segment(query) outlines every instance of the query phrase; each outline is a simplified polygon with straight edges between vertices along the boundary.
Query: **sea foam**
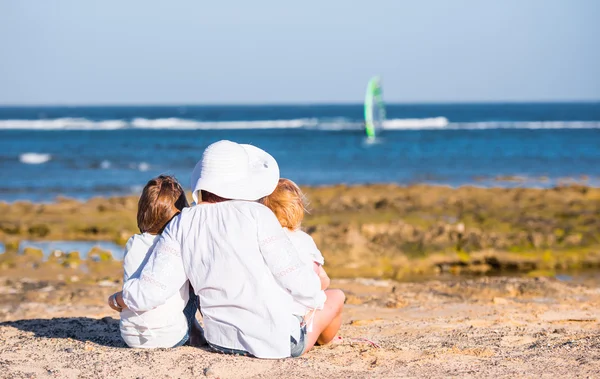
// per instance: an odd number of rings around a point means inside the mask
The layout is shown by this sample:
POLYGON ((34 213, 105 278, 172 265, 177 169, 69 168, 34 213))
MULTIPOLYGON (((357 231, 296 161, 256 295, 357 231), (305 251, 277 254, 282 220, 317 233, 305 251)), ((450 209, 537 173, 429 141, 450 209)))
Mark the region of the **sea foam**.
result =
POLYGON ((55 119, 23 120, 0 120, 0 129, 42 130, 113 130, 127 127, 128 123, 122 120, 110 120, 96 121, 83 118, 59 118, 55 119))
MULTIPOLYGON (((96 121, 83 118, 66 118, 31 120, 0 120, 0 129, 33 130, 107 130, 132 129, 197 130, 242 130, 265 129, 300 129, 323 130, 360 130, 364 128, 364 121, 340 117, 338 118, 304 118, 284 120, 220 121, 205 121, 177 118, 135 118, 129 121, 120 119, 96 121)), ((600 129, 600 121, 494 121, 472 122, 452 122, 444 116, 428 118, 395 118, 384 120, 383 129, 390 130, 430 130, 445 129, 449 130, 504 129, 600 129)))
POLYGON ((52 156, 50 154, 34 153, 24 153, 19 155, 19 159, 21 163, 28 164, 42 164, 47 162, 51 160, 52 156))
POLYGON ((437 117, 435 118, 411 119, 395 119, 385 120, 383 124, 384 129, 396 130, 419 129, 441 128, 445 128, 449 125, 449 121, 444 117, 437 117))

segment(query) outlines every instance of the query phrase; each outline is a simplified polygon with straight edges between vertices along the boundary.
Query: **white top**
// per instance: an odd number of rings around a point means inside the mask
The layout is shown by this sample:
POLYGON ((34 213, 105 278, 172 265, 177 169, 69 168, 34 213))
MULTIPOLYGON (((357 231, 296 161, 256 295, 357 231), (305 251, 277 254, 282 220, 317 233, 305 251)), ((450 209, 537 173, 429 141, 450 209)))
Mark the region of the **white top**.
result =
POLYGON ((255 202, 239 201, 226 201, 214 204, 201 204, 185 209, 168 224, 154 248, 139 278, 133 278, 126 282, 123 289, 123 300, 130 309, 138 311, 148 310, 163 304, 181 288, 188 278, 199 297, 206 338, 209 342, 227 348, 245 350, 259 358, 282 358, 290 356, 290 333, 296 321, 292 315, 292 303, 293 299, 307 307, 321 309, 326 299, 320 288, 320 282, 314 271, 302 262, 299 255, 272 212, 265 206, 255 202))
MULTIPOLYGON (((180 288, 161 305, 151 310, 134 312, 125 308, 121 313, 120 330, 122 338, 128 346, 136 348, 162 348, 172 347, 183 339, 188 329, 187 320, 183 312, 189 298, 189 284, 187 280, 180 288)), ((127 243, 123 262, 124 272, 124 283, 133 278, 139 277, 140 272, 150 255, 150 251, 159 237, 146 233, 133 235, 127 243)))
MULTIPOLYGON (((313 266, 313 262, 316 262, 323 266, 324 262, 324 259, 311 236, 300 230, 291 230, 286 228, 282 228, 298 252, 302 262, 310 268, 314 275, 318 276, 314 271, 313 266)), ((292 307, 292 312, 294 315, 305 316, 311 309, 299 302, 294 300, 292 307)), ((324 291, 320 291, 324 294, 319 296, 325 296, 324 291)))

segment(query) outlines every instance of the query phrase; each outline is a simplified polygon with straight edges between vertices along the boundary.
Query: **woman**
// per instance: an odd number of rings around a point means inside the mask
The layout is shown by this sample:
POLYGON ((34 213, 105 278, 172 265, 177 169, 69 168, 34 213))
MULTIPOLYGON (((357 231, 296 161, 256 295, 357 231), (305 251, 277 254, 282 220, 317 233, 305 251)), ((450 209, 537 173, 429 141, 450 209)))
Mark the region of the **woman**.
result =
MULTIPOLYGON (((321 290, 319 279, 310 267, 303 264, 272 211, 256 201, 274 191, 279 179, 279 168, 274 158, 262 150, 249 145, 242 145, 228 141, 220 141, 209 146, 192 174, 193 197, 197 203, 200 195, 204 203, 184 210, 170 222, 163 232, 139 277, 128 281, 115 297, 118 305, 136 311, 145 311, 161 305, 188 280, 199 295, 205 330, 205 337, 213 349, 226 353, 248 354, 262 358, 281 358, 300 355, 311 348, 325 329, 339 316, 344 302, 343 294, 327 298, 321 290), (292 315, 292 300, 316 310, 308 334, 303 321, 292 315)), ((321 338, 318 343, 330 342, 321 338)))

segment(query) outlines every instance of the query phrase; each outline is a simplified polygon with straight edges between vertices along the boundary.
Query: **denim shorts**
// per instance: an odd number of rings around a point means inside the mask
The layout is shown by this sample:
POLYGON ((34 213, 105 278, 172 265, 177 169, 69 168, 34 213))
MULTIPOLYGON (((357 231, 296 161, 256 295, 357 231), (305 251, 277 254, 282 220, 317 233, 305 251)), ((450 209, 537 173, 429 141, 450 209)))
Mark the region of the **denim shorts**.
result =
MULTIPOLYGON (((297 357, 301 356, 304 352, 306 345, 306 341, 305 337, 307 333, 303 318, 300 316, 295 316, 298 320, 300 332, 298 341, 292 336, 290 336, 291 357, 297 357)), ((214 351, 219 353, 232 355, 245 356, 252 356, 248 351, 240 350, 222 347, 208 342, 209 347, 214 351)))
POLYGON ((290 336, 291 350, 291 357, 297 357, 301 356, 304 352, 306 345, 306 335, 307 333, 306 326, 304 323, 304 319, 300 316, 295 315, 299 322, 300 330, 299 342, 292 336, 290 336))
POLYGON ((198 310, 199 300, 198 296, 193 294, 193 292, 189 291, 191 292, 190 297, 186 306, 183 310, 183 312, 187 320, 188 326, 188 330, 180 342, 172 347, 177 347, 182 346, 187 344, 189 340, 189 333, 193 322, 195 318, 196 312, 198 310))

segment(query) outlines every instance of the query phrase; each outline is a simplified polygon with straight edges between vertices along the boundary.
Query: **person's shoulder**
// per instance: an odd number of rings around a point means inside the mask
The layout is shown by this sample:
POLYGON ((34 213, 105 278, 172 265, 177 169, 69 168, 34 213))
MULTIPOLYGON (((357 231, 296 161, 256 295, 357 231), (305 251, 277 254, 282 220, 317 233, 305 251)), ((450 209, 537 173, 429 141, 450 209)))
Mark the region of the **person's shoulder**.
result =
POLYGON ((310 235, 303 231, 299 229, 292 231, 288 230, 288 234, 290 238, 295 240, 301 243, 305 246, 309 246, 316 249, 317 248, 315 243, 313 239, 310 235))
POLYGON ((173 219, 169 222, 176 224, 188 222, 190 220, 195 218, 206 210, 206 204, 197 204, 192 206, 184 208, 180 211, 180 213, 173 217, 173 219))
POLYGON ((157 236, 146 233, 142 233, 140 234, 136 234, 130 237, 125 247, 125 257, 132 251, 145 251, 149 249, 152 245, 157 237, 157 236))
POLYGON ((132 247, 135 246, 139 245, 144 246, 151 246, 158 237, 158 235, 154 235, 147 233, 142 233, 140 234, 136 234, 132 236, 129 240, 127 244, 131 244, 132 247))
POLYGON ((237 218, 241 217, 250 220, 263 220, 270 217, 275 217, 271 210, 267 207, 260 203, 255 201, 231 200, 213 204, 199 204, 193 207, 188 212, 182 212, 181 216, 183 219, 197 217, 202 214, 201 218, 206 218, 210 219, 215 217, 222 218, 237 218))
POLYGON ((234 200, 226 202, 229 206, 233 207, 239 210, 250 212, 253 214, 272 214, 272 212, 269 208, 262 204, 256 201, 251 201, 234 200))
POLYGON ((291 240, 298 246, 303 250, 310 253, 313 260, 321 264, 324 264, 324 260, 321 253, 316 244, 313 238, 307 233, 299 229, 298 230, 290 231, 288 234, 291 240))
POLYGON ((188 207, 183 208, 178 215, 175 216, 174 219, 178 217, 185 217, 193 214, 196 213, 201 210, 202 205, 201 204, 199 205, 195 205, 188 207))

